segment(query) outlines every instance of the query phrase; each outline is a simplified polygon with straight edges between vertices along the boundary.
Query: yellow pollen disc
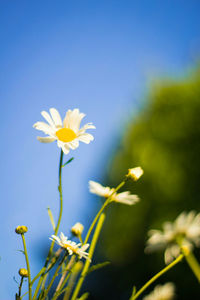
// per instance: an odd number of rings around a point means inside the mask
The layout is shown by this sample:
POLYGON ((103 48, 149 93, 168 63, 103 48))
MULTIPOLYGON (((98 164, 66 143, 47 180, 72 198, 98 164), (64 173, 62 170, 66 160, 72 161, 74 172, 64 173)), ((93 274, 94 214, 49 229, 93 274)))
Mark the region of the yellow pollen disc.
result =
POLYGON ((68 248, 72 250, 75 254, 77 253, 77 249, 71 245, 69 244, 64 244, 64 248, 68 249, 66 248, 68 248))
POLYGON ((69 128, 63 128, 59 129, 56 133, 56 135, 60 141, 65 142, 70 142, 76 138, 77 136, 73 130, 69 128))

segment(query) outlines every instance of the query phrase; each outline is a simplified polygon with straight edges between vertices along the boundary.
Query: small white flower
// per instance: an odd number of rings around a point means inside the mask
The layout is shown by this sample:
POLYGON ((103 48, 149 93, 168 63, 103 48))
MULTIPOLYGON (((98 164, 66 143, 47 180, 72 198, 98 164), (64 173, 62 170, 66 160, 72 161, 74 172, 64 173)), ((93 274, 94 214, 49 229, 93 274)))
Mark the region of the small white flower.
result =
POLYGON ((76 223, 71 229, 72 234, 76 236, 80 236, 82 234, 84 227, 81 223, 76 223))
POLYGON ((133 195, 128 191, 127 191, 120 193, 114 193, 113 195, 114 189, 115 188, 105 187, 98 183, 94 181, 89 181, 89 189, 91 193, 107 198, 111 196, 112 194, 111 200, 109 201, 113 201, 121 203, 128 205, 132 205, 138 202, 139 201, 139 197, 137 195, 133 195))
POLYGON ((135 181, 136 181, 142 176, 144 172, 142 168, 141 167, 138 167, 134 168, 128 169, 128 177, 129 177, 135 181))
POLYGON ((169 222, 165 222, 163 225, 163 230, 150 230, 149 235, 150 237, 147 242, 146 252, 154 251, 162 249, 165 249, 165 261, 167 265, 169 263, 180 254, 180 247, 179 242, 183 246, 185 246, 190 249, 192 249, 194 245, 198 247, 200 246, 200 213, 198 214, 192 211, 188 213, 185 212, 181 213, 173 223, 169 222))
POLYGON ((163 285, 157 285, 151 293, 143 298, 143 300, 172 300, 174 298, 175 294, 175 286, 174 284, 169 282, 163 285))
POLYGON ((50 239, 51 240, 56 242, 59 246, 68 251, 69 255, 73 255, 74 254, 78 255, 81 260, 82 257, 89 260, 91 259, 87 256, 90 254, 85 251, 89 248, 89 244, 85 244, 83 245, 80 243, 78 243, 78 244, 70 240, 61 232, 60 235, 60 239, 58 236, 52 235, 50 239))
POLYGON ((84 118, 85 114, 79 112, 80 109, 68 110, 64 119, 62 123, 62 121, 59 112, 54 108, 50 108, 50 115, 47 111, 42 111, 41 114, 48 123, 42 122, 38 122, 33 125, 34 128, 43 132, 49 136, 45 137, 37 137, 38 141, 45 143, 49 143, 57 140, 57 145, 62 149, 65 154, 69 153, 70 149, 75 150, 79 145, 79 141, 89 144, 94 138, 91 134, 86 133, 86 129, 93 129, 96 127, 92 123, 88 123, 84 125, 84 126, 80 128, 80 124, 82 119, 84 118))

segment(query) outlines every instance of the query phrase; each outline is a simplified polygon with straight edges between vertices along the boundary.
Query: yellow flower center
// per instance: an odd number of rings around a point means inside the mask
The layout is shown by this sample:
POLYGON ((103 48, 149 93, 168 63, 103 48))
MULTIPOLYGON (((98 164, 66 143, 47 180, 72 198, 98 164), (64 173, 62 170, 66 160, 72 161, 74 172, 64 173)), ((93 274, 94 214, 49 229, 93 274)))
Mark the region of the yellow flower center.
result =
POLYGON ((70 142, 76 138, 77 136, 73 130, 69 128, 63 128, 59 129, 56 133, 56 135, 60 141, 65 142, 70 142))
POLYGON ((77 253, 77 251, 78 249, 69 244, 64 244, 64 248, 68 249, 66 248, 68 248, 72 250, 76 255, 77 253))

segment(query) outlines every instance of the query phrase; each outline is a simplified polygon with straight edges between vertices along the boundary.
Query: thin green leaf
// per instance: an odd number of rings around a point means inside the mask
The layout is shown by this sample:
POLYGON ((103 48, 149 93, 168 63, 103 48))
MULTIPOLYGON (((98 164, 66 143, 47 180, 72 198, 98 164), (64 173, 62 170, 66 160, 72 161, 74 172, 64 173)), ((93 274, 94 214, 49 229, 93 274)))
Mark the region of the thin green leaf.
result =
POLYGON ((133 290, 132 293, 131 298, 135 296, 136 292, 136 286, 133 286, 133 290))
POLYGON ((74 158, 73 156, 72 158, 70 158, 67 162, 62 165, 62 167, 64 167, 75 159, 74 158))
POLYGON ((85 300, 89 297, 89 293, 87 292, 85 293, 79 298, 76 300, 85 300))
POLYGON ((54 220, 53 215, 50 208, 48 207, 47 209, 50 220, 51 223, 54 231, 55 231, 55 224, 54 220))
POLYGON ((16 251, 20 252, 25 255, 25 254, 24 250, 18 250, 16 251))
POLYGON ((90 267, 87 273, 88 274, 99 269, 104 267, 110 264, 111 263, 107 261, 105 262, 94 265, 90 267))
POLYGON ((19 284, 19 283, 16 279, 14 275, 13 277, 13 279, 17 284, 18 286, 19 284))

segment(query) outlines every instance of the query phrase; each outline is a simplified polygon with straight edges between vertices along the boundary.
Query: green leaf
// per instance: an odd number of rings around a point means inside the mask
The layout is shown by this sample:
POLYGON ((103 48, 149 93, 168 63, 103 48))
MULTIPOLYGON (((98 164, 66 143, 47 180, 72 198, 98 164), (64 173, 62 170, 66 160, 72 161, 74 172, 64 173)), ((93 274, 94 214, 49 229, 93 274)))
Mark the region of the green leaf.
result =
POLYGON ((88 274, 99 269, 104 267, 110 264, 111 263, 107 261, 105 262, 94 265, 90 267, 87 273, 88 274))
POLYGON ((63 168, 65 166, 74 160, 74 157, 73 157, 71 158, 70 158, 67 162, 62 165, 63 168))
POLYGON ((85 293, 79 298, 76 300, 85 300, 89 297, 89 293, 87 292, 85 293))
POLYGON ((24 250, 18 250, 16 251, 20 252, 25 255, 25 254, 24 250))
POLYGON ((48 207, 47 209, 50 220, 51 223, 54 231, 55 231, 55 224, 54 220, 53 215, 50 208, 48 207))
POLYGON ((135 296, 136 292, 136 286, 133 286, 133 290, 132 293, 131 298, 135 296))

